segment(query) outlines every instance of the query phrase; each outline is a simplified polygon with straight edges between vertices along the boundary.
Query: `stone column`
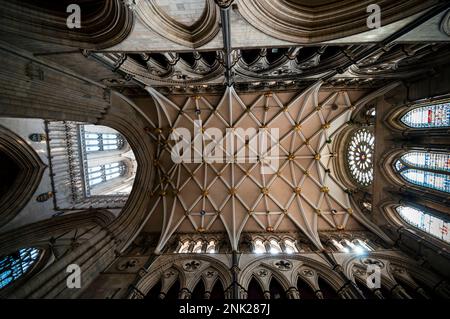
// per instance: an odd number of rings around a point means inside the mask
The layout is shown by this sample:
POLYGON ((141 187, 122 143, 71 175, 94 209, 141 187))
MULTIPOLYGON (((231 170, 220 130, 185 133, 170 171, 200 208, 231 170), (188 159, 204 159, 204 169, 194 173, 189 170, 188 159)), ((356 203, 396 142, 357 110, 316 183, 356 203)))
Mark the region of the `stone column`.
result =
POLYGON ((191 297, 191 292, 186 288, 182 288, 179 293, 179 299, 190 299, 191 297))
POLYGON ((295 287, 291 287, 287 290, 286 295, 288 299, 300 299, 300 295, 298 289, 295 287))

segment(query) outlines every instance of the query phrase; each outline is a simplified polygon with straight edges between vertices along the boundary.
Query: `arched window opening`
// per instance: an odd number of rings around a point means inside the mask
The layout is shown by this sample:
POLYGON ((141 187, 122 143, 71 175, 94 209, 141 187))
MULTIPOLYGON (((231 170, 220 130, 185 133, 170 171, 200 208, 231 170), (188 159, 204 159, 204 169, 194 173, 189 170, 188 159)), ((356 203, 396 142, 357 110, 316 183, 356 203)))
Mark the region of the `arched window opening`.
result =
POLYGON ((356 246, 348 240, 346 239, 340 241, 340 244, 344 247, 343 252, 348 252, 348 253, 352 252, 356 252, 356 246))
POLYGON ((267 252, 265 246, 262 241, 263 240, 257 239, 254 243, 254 253, 259 254, 265 253, 267 252))
POLYGON ((271 299, 286 299, 285 292, 283 288, 279 282, 274 278, 272 278, 269 286, 270 296, 271 299))
POLYGON ((178 251, 178 253, 189 253, 189 249, 190 243, 189 241, 185 241, 185 243, 184 241, 178 251))
POLYGON ((352 178, 359 184, 363 186, 367 186, 371 184, 373 179, 373 165, 374 145, 375 139, 374 135, 369 129, 364 128, 358 130, 352 134, 346 151, 348 169, 352 178))
POLYGON ((86 131, 95 126, 81 126, 81 130, 84 138, 84 144, 86 152, 90 153, 91 152, 118 150, 122 149, 125 145, 125 141, 121 134, 117 133, 110 133, 92 132, 86 131))
POLYGON ((373 249, 367 242, 360 239, 355 239, 354 241, 353 239, 353 244, 357 247, 358 251, 363 251, 361 252, 369 251, 373 251, 373 249))
POLYGON ((359 278, 356 278, 355 281, 356 285, 361 291, 363 295, 366 299, 371 299, 371 300, 375 299, 379 299, 375 294, 373 290, 369 289, 359 278))
POLYGON ((265 299, 263 290, 255 278, 252 278, 249 284, 247 294, 247 299, 258 300, 265 299))
POLYGON ((212 239, 208 244, 206 249, 206 253, 212 254, 216 252, 215 243, 214 239, 213 241, 212 239))
POLYGON ((401 117, 400 121, 409 127, 414 128, 429 128, 450 127, 450 103, 442 103, 415 108, 409 111, 401 117))
POLYGON ((17 163, 9 156, 4 152, 0 150, 0 167, 3 169, 0 169, 0 181, 1 179, 0 188, 0 199, 9 192, 18 178, 20 174, 21 170, 17 163))
POLYGON ((146 293, 145 299, 156 300, 160 299, 159 298, 162 286, 162 281, 160 280, 155 284, 147 294, 146 293))
POLYGON ((172 286, 171 286, 166 295, 164 299, 167 300, 174 300, 179 299, 180 285, 179 279, 178 278, 172 286))
POLYGON ((450 154, 447 153, 429 152, 412 151, 404 154, 401 158, 405 165, 416 168, 421 168, 446 172, 450 172, 450 154))
POLYGON ((433 189, 444 192, 450 193, 450 154, 446 153, 428 152, 408 152, 402 156, 399 160, 397 160, 394 166, 396 171, 401 175, 403 179, 412 184, 427 188, 433 189))
POLYGON ((372 204, 369 202, 363 202, 362 204, 364 208, 368 210, 368 211, 372 211, 372 204))
POLYGON ((203 243, 201 240, 198 240, 193 248, 192 252, 195 253, 202 253, 202 249, 203 243))
POLYGON ((212 290, 210 295, 210 299, 215 300, 221 300, 225 299, 224 289, 222 284, 221 280, 217 279, 215 283, 212 290))
POLYGON ((14 253, 0 258, 0 289, 1 289, 12 283, 20 278, 30 271, 35 264, 39 259, 41 252, 39 249, 33 248, 24 248, 14 253))
POLYGON ((450 243, 449 227, 449 223, 440 218, 434 216, 416 208, 408 206, 400 206, 396 208, 396 210, 402 219, 407 223, 431 235, 448 243, 450 243))
POLYGON ((59 189, 55 197, 56 205, 62 209, 72 209, 88 207, 97 208, 120 208, 124 206, 133 187, 137 168, 137 162, 129 144, 119 132, 107 126, 95 125, 66 121, 45 121, 48 132, 48 141, 50 153, 49 161, 54 173, 51 177, 59 189))
POLYGON ((201 278, 195 287, 191 295, 191 299, 196 300, 204 299, 205 293, 205 287, 202 279, 201 281, 201 278))
POLYGON ((337 250, 337 251, 342 252, 350 252, 349 250, 336 240, 334 239, 332 239, 331 242, 333 245, 337 250))
POLYGON ((429 299, 429 298, 424 296, 424 295, 419 293, 416 289, 418 287, 411 286, 413 285, 409 282, 405 280, 400 276, 398 276, 394 274, 395 275, 393 275, 395 279, 402 287, 406 293, 408 295, 412 298, 410 299, 429 299))
POLYGON ((313 299, 317 299, 317 297, 310 285, 306 283, 306 282, 299 277, 297 281, 297 288, 299 292, 300 296, 300 299, 304 299, 308 300, 313 299))
POLYGON ((117 162, 113 163, 110 163, 93 167, 88 167, 87 170, 88 174, 87 176, 88 184, 91 191, 94 186, 99 184, 104 183, 111 180, 126 174, 126 165, 122 162, 117 162))
POLYGON ((344 239, 339 242, 337 240, 333 239, 332 238, 331 242, 336 249, 340 252, 347 253, 355 253, 359 255, 361 255, 365 254, 369 251, 373 251, 373 248, 369 246, 366 242, 359 239, 355 239, 351 241, 347 240, 349 239, 344 239))
POLYGON ((285 239, 284 243, 285 245, 285 252, 288 254, 298 253, 298 250, 294 242, 288 239, 285 239))
POLYGON ((124 138, 119 132, 109 127, 97 125, 79 125, 82 149, 82 160, 85 178, 85 188, 86 196, 107 195, 122 195, 130 193, 137 164, 133 152, 128 148, 124 138))
POLYGON ((447 175, 431 172, 414 169, 407 168, 400 171, 400 175, 407 181, 413 184, 423 187, 433 189, 444 192, 450 193, 450 179, 449 175, 447 175))
POLYGON ((282 250, 279 244, 275 239, 271 239, 269 243, 270 245, 270 253, 273 254, 277 254, 282 252, 282 250))
POLYGON ((322 292, 324 299, 340 299, 339 296, 330 284, 325 280, 323 280, 320 276, 318 279, 318 282, 320 289, 322 292))
POLYGON ((376 115, 376 109, 377 108, 373 107, 371 108, 366 111, 366 115, 373 117, 376 115))

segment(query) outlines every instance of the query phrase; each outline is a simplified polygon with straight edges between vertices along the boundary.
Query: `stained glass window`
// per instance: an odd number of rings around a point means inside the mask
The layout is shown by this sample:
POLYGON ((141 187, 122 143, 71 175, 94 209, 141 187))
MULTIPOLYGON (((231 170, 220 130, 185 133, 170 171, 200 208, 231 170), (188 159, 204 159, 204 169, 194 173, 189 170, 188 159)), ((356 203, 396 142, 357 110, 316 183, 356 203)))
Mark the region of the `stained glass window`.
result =
POLYGON ((298 249, 296 247, 294 242, 288 239, 287 238, 284 242, 285 246, 285 252, 289 254, 296 253, 298 252, 298 249))
POLYGON ((266 253, 266 250, 265 246, 262 241, 258 239, 254 243, 254 253, 258 254, 265 253, 266 253))
POLYGON ((124 144, 124 139, 120 134, 112 133, 100 133, 84 132, 84 140, 86 152, 104 151, 111 150, 117 150, 123 148, 124 144))
POLYGON ((190 242, 189 241, 185 241, 181 246, 178 251, 180 253, 188 253, 189 251, 190 242))
POLYGON ((93 186, 120 176, 124 174, 125 170, 125 165, 121 162, 117 162, 115 163, 111 163, 90 168, 87 169, 88 172, 89 186, 93 186))
POLYGON ((206 253, 215 253, 216 251, 215 245, 215 241, 213 240, 211 240, 208 244, 207 248, 206 249, 206 253))
POLYGON ((270 243, 270 253, 273 254, 277 254, 282 252, 282 250, 279 244, 276 240, 272 239, 269 243, 270 243))
POLYGON ((417 185, 438 190, 446 192, 450 192, 450 176, 442 174, 414 169, 407 169, 399 173, 407 180, 407 181, 417 185))
POLYGON ((427 213, 423 211, 412 207, 406 206, 400 206, 396 208, 396 209, 401 218, 411 225, 415 227, 432 235, 433 236, 450 243, 449 228, 449 223, 441 219, 427 213))
POLYGON ((33 248, 23 248, 13 254, 8 255, 0 258, 0 290, 6 286, 19 278, 25 274, 31 269, 33 265, 39 258, 40 254, 40 250, 33 248))
POLYGON ((88 193, 89 195, 89 190, 97 185, 108 181, 118 177, 123 176, 126 172, 126 166, 124 162, 116 162, 114 163, 110 163, 102 165, 91 167, 86 166, 87 185, 89 186, 88 193))
POLYGON ((401 117, 401 121, 408 126, 414 128, 429 128, 446 127, 450 126, 450 103, 441 103, 443 104, 438 104, 420 107, 411 110, 401 117))
POLYGON ((360 184, 364 186, 367 186, 371 184, 373 179, 373 166, 374 144, 375 139, 373 133, 366 129, 360 129, 351 136, 347 151, 347 159, 350 172, 353 178, 360 184))
POLYGON ((430 169, 450 172, 450 154, 446 153, 416 152, 409 152, 401 157, 405 164, 418 168, 426 168, 430 169))
POLYGON ((199 242, 198 240, 193 248, 193 253, 201 253, 202 251, 203 242, 199 240, 199 242))
POLYGON ((450 192, 450 154, 446 153, 428 152, 408 152, 399 159, 395 164, 395 168, 405 180, 413 184, 424 187, 434 189, 445 192, 450 192))

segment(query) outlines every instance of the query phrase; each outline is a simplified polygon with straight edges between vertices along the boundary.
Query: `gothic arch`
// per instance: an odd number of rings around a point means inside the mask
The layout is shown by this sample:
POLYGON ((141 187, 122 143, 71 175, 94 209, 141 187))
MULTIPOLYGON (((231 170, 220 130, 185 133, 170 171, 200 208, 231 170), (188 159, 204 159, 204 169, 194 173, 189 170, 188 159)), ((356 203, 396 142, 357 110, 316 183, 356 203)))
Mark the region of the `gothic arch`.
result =
MULTIPOLYGON (((398 202, 388 201, 383 203, 380 208, 383 215, 390 224, 398 228, 407 229, 413 233, 417 234, 420 237, 431 243, 435 243, 442 247, 443 241, 436 237, 406 222, 399 214, 396 209, 398 207, 403 205, 398 202)), ((447 246, 450 244, 446 243, 444 244, 447 246)))
POLYGON ((78 228, 84 228, 89 229, 93 227, 98 227, 102 230, 109 225, 114 219, 114 215, 106 210, 87 210, 71 214, 54 217, 49 219, 26 225, 0 234, 0 254, 6 254, 10 252, 22 248, 20 247, 41 245, 43 242, 48 243, 52 237, 57 237, 62 234, 78 228))
MULTIPOLYGON (((91 269, 92 265, 83 255, 98 242, 109 245, 114 241, 114 236, 106 231, 106 227, 110 224, 114 217, 109 211, 88 211, 60 216, 23 226, 1 234, 0 239, 0 255, 6 255, 25 247, 35 247, 46 251, 46 260, 38 265, 39 271, 32 273, 33 280, 27 281, 27 285, 12 285, 10 289, 4 291, 8 298, 37 298, 37 296, 49 296, 45 290, 45 284, 54 287, 58 285, 66 285, 67 278, 64 269, 71 263, 77 263, 87 274, 91 269)), ((97 266, 105 262, 105 258, 99 255, 97 266)), ((50 296, 56 296, 62 292, 53 292, 50 296)))
POLYGON ((406 154, 410 151, 422 151, 427 152, 423 149, 406 147, 405 148, 393 150, 387 152, 380 157, 379 165, 385 174, 387 181, 395 188, 404 190, 406 189, 410 189, 421 194, 426 193, 433 194, 439 197, 444 198, 448 197, 448 194, 446 192, 424 186, 417 185, 401 177, 399 173, 396 171, 395 164, 402 156, 406 154))
POLYGON ((438 96, 436 97, 432 97, 416 101, 412 101, 408 103, 398 106, 392 108, 392 110, 387 113, 383 120, 386 125, 391 129, 403 135, 407 135, 412 132, 416 132, 419 134, 426 134, 430 132, 442 130, 442 128, 419 128, 410 127, 400 120, 404 115, 410 111, 421 107, 430 106, 436 104, 449 103, 450 99, 447 97, 438 96))
MULTIPOLYGON (((79 5, 82 16, 82 28, 78 28, 68 29, 66 22, 68 15, 66 8, 74 2, 70 0, 60 1, 58 9, 54 9, 54 1, 41 1, 38 6, 34 1, 26 0, 28 1, 10 1, 3 6, 4 14, 2 17, 2 24, 8 27, 8 31, 15 35, 23 36, 35 40, 53 43, 73 47, 87 49, 101 49, 113 46, 123 41, 130 33, 133 27, 134 22, 134 18, 132 13, 121 0, 105 0, 85 1, 79 5), (16 20, 29 22, 25 24, 17 24, 16 20)), ((73 9, 70 13, 74 13, 73 9)))
MULTIPOLYGON (((158 282, 165 272, 171 268, 177 269, 180 282, 180 289, 186 289, 191 292, 199 280, 203 280, 202 275, 206 270, 211 268, 218 272, 217 280, 221 280, 223 287, 225 288, 231 285, 231 275, 226 265, 220 261, 212 257, 203 255, 196 255, 188 254, 180 256, 180 254, 175 254, 177 255, 161 256, 155 260, 152 267, 148 271, 146 275, 136 284, 136 288, 145 295, 149 292, 152 287, 158 282), (200 262, 200 263, 205 262, 207 267, 203 266, 192 271, 188 271, 182 267, 183 262, 194 260, 200 262), (190 278, 186 277, 188 273, 193 274, 190 278)), ((129 297, 133 297, 132 293, 129 297)))
POLYGON ((301 256, 294 256, 293 260, 294 259, 302 261, 294 270, 292 274, 291 281, 295 287, 297 285, 297 281, 299 277, 305 282, 311 286, 313 290, 319 290, 318 279, 319 276, 324 280, 337 292, 345 283, 342 278, 327 265, 321 263, 313 259, 301 256), (306 269, 313 270, 313 275, 309 277, 301 271, 306 269))
MULTIPOLYGON (((312 43, 337 39, 370 30, 367 26, 366 21, 368 15, 366 11, 367 3, 351 1, 326 1, 325 3, 312 5, 306 1, 299 0, 291 1, 278 0, 274 1, 265 0, 261 1, 241 0, 238 4, 238 10, 245 20, 257 29, 275 38, 298 43, 312 43), (334 19, 330 19, 330 14, 337 11, 341 14, 333 15, 334 19)), ((414 0, 409 0, 393 5, 388 1, 382 1, 378 2, 383 13, 383 25, 389 24, 398 21, 428 8, 436 2, 426 3, 414 0)))
POLYGON ((5 154, 17 165, 20 170, 15 180, 6 194, 0 198, 0 227, 6 224, 14 218, 29 201, 35 192, 42 178, 46 166, 41 160, 38 154, 20 137, 8 129, 0 125, 0 152, 5 154))
MULTIPOLYGON (((48 245, 42 243, 40 244, 27 246, 21 248, 33 248, 39 250, 39 255, 29 268, 19 277, 15 279, 11 282, 5 286, 1 288, 0 294, 0 298, 6 298, 7 295, 16 289, 17 289, 26 283, 30 279, 36 275, 41 271, 48 265, 54 261, 54 257, 51 253, 49 249, 48 245)), ((18 250, 18 249, 5 254, 0 254, 0 257, 8 255, 18 250)))
POLYGON ((270 281, 274 278, 278 281, 285 291, 286 291, 292 286, 289 281, 287 275, 283 275, 281 271, 277 269, 269 263, 278 260, 272 256, 270 257, 263 257, 256 260, 245 266, 240 273, 238 281, 243 288, 248 290, 249 285, 252 278, 254 278, 261 286, 263 291, 269 291, 270 281), (257 269, 261 272, 256 273, 257 269), (268 263, 264 263, 265 260, 268 263))
POLYGON ((365 282, 365 274, 366 269, 364 260, 370 259, 372 263, 380 265, 381 271, 381 284, 386 288, 391 290, 399 284, 396 280, 393 271, 397 268, 403 269, 409 272, 416 278, 422 282, 429 283, 429 287, 437 287, 443 280, 431 272, 425 269, 418 264, 413 264, 410 259, 400 255, 380 252, 374 252, 364 257, 358 256, 351 256, 342 263, 344 274, 354 282, 357 275, 361 281, 365 282))
POLYGON ((213 39, 219 31, 219 10, 213 1, 204 1, 205 6, 201 16, 193 24, 189 26, 166 13, 155 0, 141 1, 134 5, 133 9, 147 27, 164 37, 174 42, 188 47, 195 48, 199 47, 207 43, 213 39))
POLYGON ((228 287, 228 285, 225 285, 226 279, 223 272, 218 269, 213 263, 212 265, 198 273, 191 279, 187 285, 187 288, 192 292, 199 282, 203 281, 205 289, 205 292, 211 292, 213 288, 217 281, 221 281, 223 288, 228 287), (216 272, 211 275, 207 272, 216 272))

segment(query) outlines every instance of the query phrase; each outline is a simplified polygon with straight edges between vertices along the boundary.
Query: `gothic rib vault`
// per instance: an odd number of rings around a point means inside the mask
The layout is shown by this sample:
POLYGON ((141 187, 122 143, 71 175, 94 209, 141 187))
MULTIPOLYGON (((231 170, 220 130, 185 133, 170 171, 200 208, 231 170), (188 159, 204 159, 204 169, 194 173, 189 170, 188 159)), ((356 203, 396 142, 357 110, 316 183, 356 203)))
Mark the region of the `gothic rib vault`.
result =
MULTIPOLYGON (((318 83, 301 92, 286 92, 238 95, 232 87, 228 87, 223 96, 210 96, 166 97, 151 87, 145 87, 156 102, 156 112, 152 120, 153 128, 148 131, 156 145, 156 158, 153 164, 157 170, 156 181, 152 194, 151 214, 163 212, 162 229, 157 251, 161 251, 174 232, 209 232, 226 231, 233 249, 237 250, 241 232, 278 232, 299 230, 307 236, 318 249, 323 248, 318 231, 331 230, 359 230, 366 226, 388 240, 384 234, 366 218, 350 200, 346 188, 334 174, 333 161, 338 155, 333 149, 333 139, 346 125, 355 109, 367 98, 368 91, 336 91, 321 89, 322 82, 318 83), (226 128, 279 129, 279 139, 278 170, 271 174, 261 174, 261 162, 250 163, 248 149, 244 157, 222 163, 174 163, 171 157, 171 148, 175 143, 171 138, 171 133, 178 128, 188 128, 193 135, 194 120, 203 122, 202 130, 219 127, 225 137, 226 128)), ((155 224, 151 223, 145 227, 151 230, 155 224)), ((238 156, 239 148, 232 154, 238 156)))

